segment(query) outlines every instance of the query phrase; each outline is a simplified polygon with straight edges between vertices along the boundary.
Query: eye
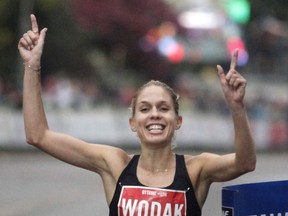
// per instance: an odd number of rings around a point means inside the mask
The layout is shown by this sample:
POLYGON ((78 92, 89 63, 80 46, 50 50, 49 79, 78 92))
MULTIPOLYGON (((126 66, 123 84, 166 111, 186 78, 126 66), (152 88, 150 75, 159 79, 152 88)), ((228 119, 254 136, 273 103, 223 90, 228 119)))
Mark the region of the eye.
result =
POLYGON ((161 106, 163 107, 160 107, 160 111, 165 112, 169 111, 169 107, 165 106, 161 106))
POLYGON ((139 109, 141 113, 142 111, 144 113, 149 111, 149 108, 147 107, 142 107, 139 109))

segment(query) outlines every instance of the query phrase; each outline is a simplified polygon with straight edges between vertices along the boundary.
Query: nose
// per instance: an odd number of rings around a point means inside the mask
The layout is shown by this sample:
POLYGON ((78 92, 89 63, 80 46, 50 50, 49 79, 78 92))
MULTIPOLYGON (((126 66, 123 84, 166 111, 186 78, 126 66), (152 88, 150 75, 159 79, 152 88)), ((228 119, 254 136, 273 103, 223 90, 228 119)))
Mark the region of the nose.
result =
POLYGON ((159 110, 155 107, 153 107, 153 109, 151 111, 151 118, 159 118, 160 116, 159 110))

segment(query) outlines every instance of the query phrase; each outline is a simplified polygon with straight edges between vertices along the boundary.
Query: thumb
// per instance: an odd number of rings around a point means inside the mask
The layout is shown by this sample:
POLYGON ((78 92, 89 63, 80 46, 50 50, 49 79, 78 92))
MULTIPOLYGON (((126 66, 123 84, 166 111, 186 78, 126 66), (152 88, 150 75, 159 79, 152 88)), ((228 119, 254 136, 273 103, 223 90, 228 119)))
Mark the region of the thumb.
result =
POLYGON ((46 34, 48 29, 47 28, 43 28, 40 32, 39 39, 38 38, 38 43, 43 46, 45 42, 46 34))
POLYGON ((225 78, 225 76, 224 69, 219 65, 217 65, 217 70, 219 78, 225 78))

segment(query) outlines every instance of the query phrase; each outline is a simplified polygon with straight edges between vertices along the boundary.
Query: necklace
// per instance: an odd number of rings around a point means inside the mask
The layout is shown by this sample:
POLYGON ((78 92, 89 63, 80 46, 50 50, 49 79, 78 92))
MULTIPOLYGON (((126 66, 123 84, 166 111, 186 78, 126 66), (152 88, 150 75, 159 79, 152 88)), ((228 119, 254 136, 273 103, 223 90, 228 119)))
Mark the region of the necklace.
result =
POLYGON ((168 165, 169 167, 169 163, 168 162, 174 157, 170 157, 168 160, 164 169, 162 168, 163 169, 159 168, 157 168, 151 167, 153 168, 148 168, 142 165, 143 168, 148 171, 154 174, 167 173, 169 170, 168 165))
POLYGON ((166 168, 162 169, 156 168, 148 169, 144 167, 144 169, 150 173, 157 175, 163 174, 167 174, 170 169, 166 168))
POLYGON ((168 172, 168 169, 166 168, 163 170, 157 168, 157 170, 156 168, 154 172, 157 173, 164 173, 168 172))

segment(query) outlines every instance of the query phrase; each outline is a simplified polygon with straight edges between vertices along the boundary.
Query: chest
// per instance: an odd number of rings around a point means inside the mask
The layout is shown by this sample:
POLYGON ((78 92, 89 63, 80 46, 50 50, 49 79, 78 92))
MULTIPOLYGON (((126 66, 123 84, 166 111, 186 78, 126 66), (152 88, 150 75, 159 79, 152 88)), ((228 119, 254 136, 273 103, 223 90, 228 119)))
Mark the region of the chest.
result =
POLYGON ((152 187, 163 188, 168 186, 172 184, 174 180, 175 174, 175 168, 158 172, 153 172, 145 170, 142 169, 138 167, 136 174, 137 177, 140 183, 147 186, 152 187))

